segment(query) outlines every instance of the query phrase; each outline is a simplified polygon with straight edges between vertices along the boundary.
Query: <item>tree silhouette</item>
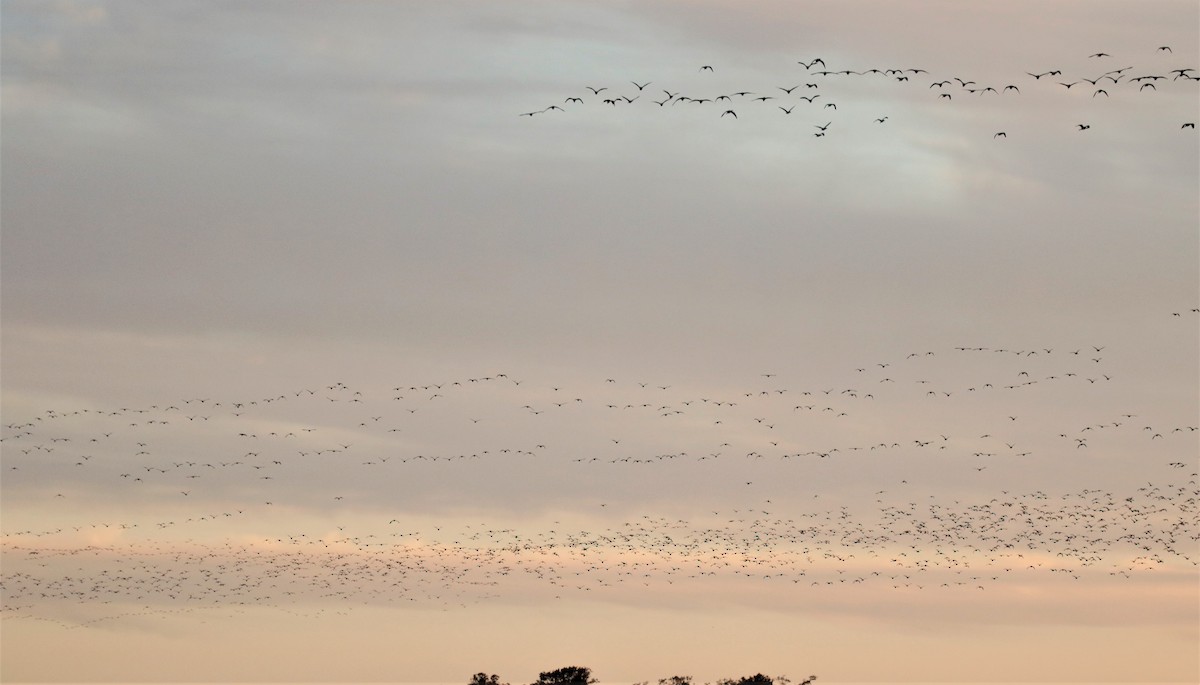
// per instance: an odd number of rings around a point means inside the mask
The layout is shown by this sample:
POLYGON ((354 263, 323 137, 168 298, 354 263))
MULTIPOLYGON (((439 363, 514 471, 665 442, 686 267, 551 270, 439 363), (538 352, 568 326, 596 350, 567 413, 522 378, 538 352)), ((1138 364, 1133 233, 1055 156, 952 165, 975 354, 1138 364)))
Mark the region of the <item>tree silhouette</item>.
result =
POLYGON ((598 681, 591 677, 591 669, 584 667, 572 666, 562 668, 552 671, 540 673, 538 680, 532 685, 591 685, 598 681))
MULTIPOLYGON (((571 666, 540 673, 538 679, 530 685, 594 685, 599 681, 591 676, 591 668, 571 666)), ((735 679, 727 678, 718 680, 712 685, 791 685, 792 680, 783 674, 775 678, 760 673, 735 679)), ((468 685, 509 685, 500 681, 498 675, 491 675, 481 672, 473 675, 468 685)), ((694 685, 692 676, 676 676, 658 679, 658 685, 694 685)), ((818 677, 814 675, 810 675, 796 685, 811 685, 818 677)), ((648 685, 645 681, 634 685, 648 685)))
POLYGON ((717 685, 774 685, 774 680, 770 677, 760 673, 752 676, 746 676, 739 679, 724 679, 717 681, 717 685))

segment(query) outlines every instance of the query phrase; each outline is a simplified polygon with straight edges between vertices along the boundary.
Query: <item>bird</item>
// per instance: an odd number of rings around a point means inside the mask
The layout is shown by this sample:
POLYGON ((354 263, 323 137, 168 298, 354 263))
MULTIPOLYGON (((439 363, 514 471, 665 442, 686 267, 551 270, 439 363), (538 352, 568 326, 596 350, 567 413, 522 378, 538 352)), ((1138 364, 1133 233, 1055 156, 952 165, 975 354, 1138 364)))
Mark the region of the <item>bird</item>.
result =
POLYGON ((1007 137, 1005 131, 999 131, 994 134, 993 138, 1002 137, 1007 137))

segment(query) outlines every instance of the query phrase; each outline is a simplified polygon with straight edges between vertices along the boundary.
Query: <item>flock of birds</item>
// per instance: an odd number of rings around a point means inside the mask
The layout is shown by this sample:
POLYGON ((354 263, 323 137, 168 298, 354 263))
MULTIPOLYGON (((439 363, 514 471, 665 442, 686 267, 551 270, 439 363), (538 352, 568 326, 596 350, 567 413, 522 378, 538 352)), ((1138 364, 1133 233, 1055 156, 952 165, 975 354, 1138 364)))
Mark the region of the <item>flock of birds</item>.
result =
MULTIPOLYGON (((146 406, 52 408, 3 426, 3 489, 8 513, 0 540, 3 619, 52 621, 72 629, 138 617, 262 606, 314 616, 367 604, 416 603, 456 607, 514 594, 539 593, 548 599, 620 590, 650 592, 661 601, 716 589, 750 592, 744 584, 770 582, 779 602, 806 591, 867 585, 893 591, 980 591, 1037 578, 1122 583, 1165 568, 1196 573, 1200 520, 1196 423, 1146 414, 1130 396, 1107 344, 1077 346, 959 347, 912 351, 843 370, 837 383, 807 384, 775 371, 717 386, 602 377, 549 383, 502 372, 425 382, 365 386, 337 382, 238 399, 185 396, 146 406)), ((1200 313, 1164 314, 1164 335, 1179 335, 1200 313)))
MULTIPOLYGON (((148 405, 49 408, 4 424, 0 442, 6 515, 0 537, 0 619, 50 621, 72 630, 148 616, 267 607, 313 616, 376 604, 461 606, 514 595, 554 598, 631 591, 656 601, 690 601, 709 592, 754 594, 768 582, 774 604, 844 587, 975 593, 1027 582, 1132 582, 1166 568, 1196 574, 1200 536, 1200 429, 1194 420, 1146 414, 1106 343, 1061 346, 947 346, 864 363, 821 383, 777 371, 715 383, 613 377, 541 379, 501 371, 428 381, 365 385, 333 382, 237 398, 183 396, 148 405)), ((922 91, 935 103, 1022 97, 1039 88, 1103 104, 1125 98, 1153 98, 1200 81, 1195 68, 1174 65, 1170 46, 1152 50, 1153 68, 1134 68, 1101 51, 1087 56, 1091 71, 1071 75, 1058 68, 1027 71, 1011 82, 983 83, 962 76, 932 77, 922 68, 835 69, 819 57, 799 62, 790 81, 722 93, 704 83, 718 68, 703 64, 689 90, 634 80, 623 86, 597 84, 524 116, 565 114, 582 107, 710 111, 719 119, 807 116, 813 137, 833 136, 856 107, 861 82, 922 91)), ((1162 336, 1194 331, 1200 308, 1164 315, 1162 336)), ((886 127, 892 115, 879 111, 861 121, 886 127)))
MULTIPOLYGON (((1191 95, 1200 76, 1195 67, 1171 65, 1175 53, 1170 46, 1158 46, 1150 56, 1153 67, 1118 66, 1111 69, 1116 58, 1104 51, 1087 55, 1088 70, 1066 75, 1062 68, 1048 68, 1016 74, 1011 81, 988 83, 957 75, 931 77, 926 69, 909 67, 851 69, 830 67, 821 57, 798 61, 793 75, 786 84, 759 83, 727 92, 699 80, 686 86, 666 86, 650 81, 629 81, 621 85, 586 85, 579 91, 545 107, 520 113, 521 118, 568 112, 588 105, 615 109, 651 105, 675 111, 704 108, 719 118, 739 119, 748 115, 784 117, 799 114, 812 126, 811 135, 820 138, 841 127, 836 125, 846 111, 861 107, 856 100, 862 97, 861 85, 868 80, 881 87, 921 89, 928 99, 948 105, 958 101, 1017 97, 1028 90, 1053 91, 1101 103, 1133 97, 1146 98, 1174 88, 1192 86, 1191 95)), ((860 117, 861 121, 885 126, 891 115, 877 111, 860 117)), ((716 75, 714 65, 701 65, 697 71, 699 75, 716 75)), ((1092 129, 1091 121, 1072 124, 1078 132, 1092 129)), ((1196 130, 1196 121, 1182 121, 1178 128, 1196 130)), ((1008 130, 993 131, 992 139, 1007 139, 1008 130)))

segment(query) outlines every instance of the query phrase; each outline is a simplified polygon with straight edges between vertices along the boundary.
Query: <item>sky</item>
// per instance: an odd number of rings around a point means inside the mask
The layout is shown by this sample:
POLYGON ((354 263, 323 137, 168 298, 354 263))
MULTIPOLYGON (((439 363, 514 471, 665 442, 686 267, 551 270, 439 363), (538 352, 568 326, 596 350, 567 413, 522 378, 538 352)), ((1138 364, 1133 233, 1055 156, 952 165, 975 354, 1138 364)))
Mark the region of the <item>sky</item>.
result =
POLYGON ((0 6, 0 391, 0 679, 9 682, 464 682, 480 671, 517 685, 560 666, 585 665, 604 683, 693 675, 698 683, 762 673, 835 682, 1194 682, 1200 679, 1200 521, 1197 517, 1200 392, 1200 10, 1194 2, 564 1, 193 2, 12 0, 0 6))

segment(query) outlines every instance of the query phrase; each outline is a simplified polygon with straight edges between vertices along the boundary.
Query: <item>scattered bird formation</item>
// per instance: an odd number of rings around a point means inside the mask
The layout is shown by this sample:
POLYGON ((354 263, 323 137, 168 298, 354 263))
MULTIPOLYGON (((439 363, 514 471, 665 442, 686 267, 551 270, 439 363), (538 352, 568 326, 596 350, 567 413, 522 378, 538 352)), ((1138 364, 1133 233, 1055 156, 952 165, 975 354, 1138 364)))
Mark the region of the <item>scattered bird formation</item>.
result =
MULTIPOLYGON (((804 592, 863 585, 890 591, 982 591, 1036 579, 1069 582, 1128 582, 1159 569, 1195 571, 1200 527, 1196 459, 1200 431, 1194 421, 1152 415, 1129 390, 1113 357, 1131 353, 1096 341, 1078 346, 956 346, 903 353, 838 371, 835 381, 802 381, 801 374, 771 369, 753 377, 711 384, 610 377, 546 381, 502 372, 373 386, 336 382, 238 399, 186 396, 148 406, 56 407, 3 425, 5 519, 0 542, 4 619, 49 620, 74 629, 137 617, 263 605, 312 617, 368 604, 420 603, 454 607, 531 591, 552 598, 608 592, 750 592, 745 583, 771 582, 781 602, 804 602, 804 592), (454 486, 478 505, 453 518, 427 514, 454 486), (688 516, 654 502, 686 484, 700 504, 688 516), (522 501, 542 517, 494 520, 522 501), (1115 469, 1135 475, 1106 481, 1097 472, 1115 469)), ((1200 307, 1163 314, 1163 335, 1186 335, 1200 307)))
MULTIPOLYGON (((1160 84, 1174 89, 1192 87, 1186 92, 1194 98, 1200 75, 1194 67, 1172 65, 1173 51, 1166 45, 1141 54, 1116 57, 1104 51, 1089 54, 1077 74, 1067 77, 1061 68, 1025 71, 1007 82, 988 85, 960 76, 930 79, 928 70, 914 67, 830 68, 821 57, 798 61, 787 85, 760 81, 746 89, 720 90, 709 84, 718 71, 712 64, 699 67, 698 79, 675 91, 658 85, 662 98, 648 102, 674 111, 697 110, 718 106, 720 119, 740 120, 744 116, 792 115, 798 106, 811 115, 837 112, 841 98, 860 99, 864 82, 908 97, 909 106, 920 103, 919 89, 931 94, 923 97, 953 107, 966 100, 984 102, 996 97, 1013 98, 1035 91, 1080 94, 1086 86, 1088 100, 1109 100, 1134 103, 1140 108, 1154 104, 1145 98, 1159 91, 1160 84), (1139 65, 1111 67, 1114 60, 1138 61, 1139 65)), ((621 95, 613 94, 599 100, 570 95, 545 107, 520 113, 528 117, 601 104, 612 109, 633 106, 654 81, 629 81, 637 89, 621 95)), ((890 119, 876 111, 864 114, 845 114, 882 125, 890 119)), ((594 99, 610 87, 585 86, 594 99)), ((1077 123, 1077 132, 1091 129, 1091 122, 1077 123)), ((993 139, 1008 138, 1007 131, 994 132, 993 139)), ((1195 129, 1195 121, 1183 122, 1180 128, 1195 129)), ((819 126, 813 137, 825 137, 825 128, 819 126)), ((877 96, 869 106, 879 108, 877 96)))

